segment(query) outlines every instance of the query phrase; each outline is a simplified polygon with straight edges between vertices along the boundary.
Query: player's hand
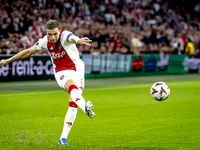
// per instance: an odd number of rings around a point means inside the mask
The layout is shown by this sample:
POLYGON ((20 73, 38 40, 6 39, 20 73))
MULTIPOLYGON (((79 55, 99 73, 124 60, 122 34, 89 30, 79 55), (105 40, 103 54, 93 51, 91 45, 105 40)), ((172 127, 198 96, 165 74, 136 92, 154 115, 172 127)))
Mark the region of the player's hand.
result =
POLYGON ((0 66, 5 66, 10 62, 7 60, 1 60, 0 62, 0 66))
POLYGON ((90 42, 91 42, 93 41, 86 37, 82 37, 84 38, 80 38, 77 42, 77 44, 84 45, 86 45, 91 46, 90 42))

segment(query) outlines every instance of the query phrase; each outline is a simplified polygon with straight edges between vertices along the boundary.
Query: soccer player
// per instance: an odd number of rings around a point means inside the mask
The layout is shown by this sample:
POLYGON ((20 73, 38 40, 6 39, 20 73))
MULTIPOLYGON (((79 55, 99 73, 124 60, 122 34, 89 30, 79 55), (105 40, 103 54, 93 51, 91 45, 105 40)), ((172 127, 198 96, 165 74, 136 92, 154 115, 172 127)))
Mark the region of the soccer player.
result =
POLYGON ((84 97, 83 99, 82 94, 84 87, 84 63, 79 57, 79 53, 77 49, 75 44, 86 45, 90 46, 91 40, 86 37, 80 38, 76 36, 72 33, 66 30, 60 30, 58 21, 54 20, 49 20, 46 24, 45 30, 47 35, 40 39, 31 47, 20 52, 12 57, 8 59, 2 60, 0 62, 0 66, 4 66, 13 61, 26 58, 36 53, 41 50, 46 49, 50 56, 54 67, 54 72, 55 78, 59 86, 69 93, 69 105, 68 110, 65 117, 63 130, 58 144, 64 145, 68 145, 67 141, 67 137, 72 126, 75 120, 77 112, 77 107, 81 108, 85 114, 91 118, 95 118, 95 114, 93 110, 93 104, 89 101, 85 102, 84 97))

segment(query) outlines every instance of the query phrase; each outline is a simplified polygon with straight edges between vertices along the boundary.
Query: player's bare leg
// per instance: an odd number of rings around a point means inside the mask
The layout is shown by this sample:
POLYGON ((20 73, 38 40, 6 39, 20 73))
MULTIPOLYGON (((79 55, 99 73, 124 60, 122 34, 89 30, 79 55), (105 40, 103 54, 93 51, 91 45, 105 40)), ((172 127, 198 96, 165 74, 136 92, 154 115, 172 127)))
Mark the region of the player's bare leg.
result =
POLYGON ((91 102, 89 101, 85 102, 85 100, 81 95, 79 90, 74 81, 74 80, 71 79, 67 81, 65 85, 65 88, 69 93, 73 102, 75 102, 86 114, 87 115, 91 118, 94 118, 95 116, 95 114, 93 110, 93 106, 91 102))

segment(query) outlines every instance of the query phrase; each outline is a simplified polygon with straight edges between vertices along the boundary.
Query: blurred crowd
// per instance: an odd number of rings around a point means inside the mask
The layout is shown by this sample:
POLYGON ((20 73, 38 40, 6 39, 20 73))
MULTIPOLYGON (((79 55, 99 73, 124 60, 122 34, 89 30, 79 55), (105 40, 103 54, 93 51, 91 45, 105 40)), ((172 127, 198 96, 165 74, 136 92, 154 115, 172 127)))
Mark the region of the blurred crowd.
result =
MULTIPOLYGON (((15 54, 24 49, 31 47, 37 40, 45 35, 45 22, 51 19, 57 19, 60 23, 61 29, 70 31, 80 37, 89 37, 93 41, 91 46, 82 46, 78 45, 79 54, 91 54, 95 55, 108 53, 117 54, 134 54, 136 55, 154 53, 175 54, 180 55, 185 54, 192 55, 192 54, 196 55, 200 54, 200 4, 199 0, 91 0, 10 0, 0 0, 0 54, 15 54)), ((48 55, 47 54, 46 50, 38 52, 38 54, 48 55)))

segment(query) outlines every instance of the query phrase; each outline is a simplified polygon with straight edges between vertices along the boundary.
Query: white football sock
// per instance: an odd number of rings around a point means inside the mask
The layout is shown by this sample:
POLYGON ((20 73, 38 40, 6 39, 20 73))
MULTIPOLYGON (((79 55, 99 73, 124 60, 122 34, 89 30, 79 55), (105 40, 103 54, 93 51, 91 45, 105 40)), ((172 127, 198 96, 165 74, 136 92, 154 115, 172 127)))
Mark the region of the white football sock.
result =
POLYGON ((81 95, 76 85, 71 85, 69 88, 69 92, 72 100, 84 111, 85 114, 85 100, 81 95))
POLYGON ((60 139, 63 138, 67 138, 67 137, 74 122, 76 117, 77 111, 77 107, 78 107, 74 102, 70 101, 69 103, 69 107, 65 117, 63 129, 62 134, 60 138, 60 139))

